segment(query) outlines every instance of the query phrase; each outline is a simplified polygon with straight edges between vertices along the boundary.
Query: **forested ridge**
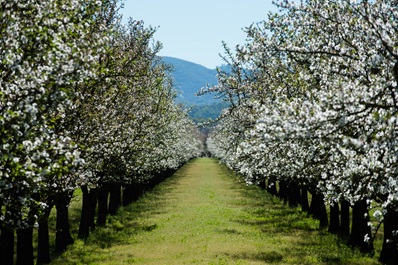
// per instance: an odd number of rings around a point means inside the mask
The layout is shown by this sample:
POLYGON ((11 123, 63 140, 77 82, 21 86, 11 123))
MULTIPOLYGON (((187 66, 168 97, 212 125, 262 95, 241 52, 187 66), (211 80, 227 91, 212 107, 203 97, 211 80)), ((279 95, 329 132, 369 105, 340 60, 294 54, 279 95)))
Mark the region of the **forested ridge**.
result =
POLYGON ((246 28, 247 41, 232 50, 224 43, 226 67, 217 69, 218 83, 201 89, 198 94, 210 93, 226 102, 227 109, 217 118, 206 141, 183 107, 175 102, 177 94, 170 68, 157 54, 163 45, 153 39, 155 29, 133 19, 124 24, 119 13, 120 0, 60 0, 38 1, 0 0, 0 153, 0 264, 45 264, 50 262, 50 246, 54 243, 54 252, 63 252, 78 238, 85 240, 96 226, 105 226, 110 213, 114 216, 121 205, 128 205, 194 157, 210 153, 242 176, 248 185, 257 185, 294 207, 300 207, 319 221, 319 227, 339 236, 343 242, 367 255, 376 255, 382 264, 396 264, 398 257, 398 225, 397 138, 398 28, 398 2, 394 0, 283 0, 275 1, 281 12, 268 14, 265 19, 246 28), (68 215, 70 202, 76 191, 82 192, 81 218, 77 235, 71 235, 68 215), (56 235, 50 236, 49 215, 56 212, 56 235), (381 253, 375 253, 374 241, 376 233, 383 234, 381 253), (37 235, 37 250, 33 249, 33 235, 37 235))
POLYGON ((179 93, 176 98, 176 101, 185 105, 191 106, 192 105, 208 105, 213 104, 218 102, 213 95, 205 95, 201 97, 196 96, 197 91, 208 84, 214 85, 218 82, 216 77, 217 73, 216 69, 209 69, 201 65, 195 63, 180 59, 171 57, 163 56, 162 61, 172 66, 172 75, 175 82, 175 86, 179 89, 179 93))
MULTIPOLYGON (((228 106, 228 102, 223 102, 216 98, 215 95, 209 94, 205 94, 198 96, 196 95, 199 89, 208 85, 215 85, 217 82, 217 69, 209 69, 203 66, 187 61, 176 58, 163 56, 162 61, 168 64, 172 67, 172 71, 171 71, 175 86, 178 88, 178 94, 176 97, 176 103, 183 104, 186 108, 189 116, 196 124, 213 120, 216 120, 224 108, 228 106)), ((227 66, 220 66, 219 68, 226 70, 227 66)))

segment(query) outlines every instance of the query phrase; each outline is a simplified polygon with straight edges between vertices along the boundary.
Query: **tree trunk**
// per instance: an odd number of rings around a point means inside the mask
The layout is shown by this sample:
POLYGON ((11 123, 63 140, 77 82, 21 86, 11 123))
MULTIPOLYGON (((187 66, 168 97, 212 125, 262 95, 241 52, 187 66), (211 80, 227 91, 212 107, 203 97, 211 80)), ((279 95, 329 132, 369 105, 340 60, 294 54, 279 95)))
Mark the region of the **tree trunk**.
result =
POLYGON ((320 229, 322 229, 328 227, 328 218, 326 208, 324 201, 324 195, 320 193, 315 190, 312 194, 312 198, 309 213, 314 216, 314 217, 320 221, 320 229))
POLYGON ((302 211, 307 212, 309 211, 308 193, 308 192, 307 188, 303 186, 301 190, 301 199, 302 211))
POLYGON ((73 244, 74 241, 71 235, 70 230, 68 211, 68 206, 70 202, 71 196, 68 192, 64 192, 57 195, 55 202, 56 210, 57 214, 56 215, 56 234, 55 247, 56 251, 62 252, 66 250, 69 245, 73 244))
POLYGON ((89 200, 89 208, 90 206, 89 215, 90 213, 88 221, 89 227, 92 230, 90 231, 94 231, 96 226, 95 223, 95 215, 97 206, 98 196, 98 190, 96 187, 95 189, 91 189, 89 195, 90 193, 89 200))
POLYGON ((121 185, 117 183, 115 183, 111 185, 109 203, 109 208, 108 210, 111 215, 115 215, 121 204, 121 185))
POLYGON ((281 180, 280 182, 279 180, 279 196, 281 200, 283 200, 284 203, 287 203, 288 194, 288 190, 287 185, 285 181, 281 180))
POLYGON ((267 190, 271 195, 278 196, 278 194, 276 186, 276 182, 270 179, 268 181, 267 190))
POLYGON ((350 238, 348 244, 353 247, 358 247, 362 253, 372 253, 374 249, 373 247, 371 229, 368 225, 369 220, 370 221, 368 213, 366 198, 354 203, 352 215, 353 217, 352 222, 352 226, 350 238), (369 237, 369 241, 365 241, 365 237, 369 237))
POLYGON ((294 182, 292 180, 289 184, 288 191, 289 191, 288 195, 289 205, 291 207, 298 207, 301 202, 301 198, 300 189, 298 185, 294 182))
POLYGON ((14 238, 15 236, 14 231, 10 230, 6 228, 1 228, 0 243, 0 264, 5 265, 13 265, 14 253, 14 238))
POLYGON ((260 190, 265 190, 266 188, 266 181, 264 178, 262 179, 258 182, 258 186, 262 189, 260 190))
POLYGON ((123 205, 126 206, 131 203, 135 201, 143 194, 144 190, 144 184, 140 183, 133 183, 124 187, 123 192, 123 205))
POLYGON ((108 185, 106 184, 99 188, 98 197, 98 208, 97 225, 101 226, 105 226, 106 222, 107 213, 108 209, 108 202, 109 192, 108 185))
POLYGON ((396 265, 398 261, 398 236, 396 231, 398 231, 398 211, 391 207, 386 209, 387 211, 384 217, 384 235, 382 248, 379 261, 386 265, 396 265))
POLYGON ((330 205, 330 222, 328 232, 335 234, 339 234, 340 230, 340 215, 339 204, 336 202, 335 201, 333 205, 330 205))
POLYGON ((89 221, 88 223, 89 217, 90 204, 89 197, 89 192, 87 186, 86 187, 85 185, 81 187, 82 193, 82 208, 80 221, 79 226, 78 238, 84 239, 88 238, 89 234, 89 221))
POLYGON ((18 230, 17 233, 17 250, 16 265, 34 265, 33 246, 33 227, 29 227, 27 228, 18 230))
POLYGON ((128 184, 128 185, 123 186, 122 199, 122 205, 125 206, 129 205, 133 200, 133 189, 132 184, 128 184))
POLYGON ((344 200, 342 201, 341 202, 341 219, 340 236, 344 239, 348 239, 350 235, 350 204, 348 201, 344 200))
POLYGON ((49 247, 50 249, 49 238, 49 234, 48 219, 43 218, 38 221, 38 226, 39 224, 38 231, 38 247, 37 260, 37 264, 46 264, 50 263, 51 259, 50 256, 50 252, 49 247))
POLYGON ((48 208, 46 208, 44 213, 42 217, 38 220, 38 236, 37 257, 37 264, 46 264, 50 263, 51 260, 50 255, 50 251, 49 230, 48 219, 52 209, 54 205, 52 199, 51 202, 47 202, 48 208))
POLYGON ((90 229, 91 227, 92 231, 95 227, 95 211, 97 200, 97 189, 91 189, 89 190, 87 186, 83 186, 81 187, 83 195, 82 202, 82 209, 79 227, 78 237, 82 239, 87 239, 89 235, 90 229))

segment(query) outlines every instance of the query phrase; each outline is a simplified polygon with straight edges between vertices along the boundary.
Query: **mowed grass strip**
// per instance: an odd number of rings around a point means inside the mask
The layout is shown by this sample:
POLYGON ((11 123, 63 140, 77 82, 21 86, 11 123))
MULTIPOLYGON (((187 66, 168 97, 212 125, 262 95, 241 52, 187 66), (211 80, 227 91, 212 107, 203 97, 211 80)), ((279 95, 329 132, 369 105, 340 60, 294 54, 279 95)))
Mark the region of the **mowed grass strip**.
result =
POLYGON ((289 208, 256 187, 248 186, 239 181, 238 177, 215 159, 207 158, 200 158, 191 161, 179 170, 170 178, 130 206, 122 208, 117 216, 110 218, 106 227, 97 229, 86 242, 78 240, 63 254, 55 259, 51 264, 377 264, 377 259, 364 256, 348 248, 334 236, 318 229, 318 223, 297 209, 289 208))

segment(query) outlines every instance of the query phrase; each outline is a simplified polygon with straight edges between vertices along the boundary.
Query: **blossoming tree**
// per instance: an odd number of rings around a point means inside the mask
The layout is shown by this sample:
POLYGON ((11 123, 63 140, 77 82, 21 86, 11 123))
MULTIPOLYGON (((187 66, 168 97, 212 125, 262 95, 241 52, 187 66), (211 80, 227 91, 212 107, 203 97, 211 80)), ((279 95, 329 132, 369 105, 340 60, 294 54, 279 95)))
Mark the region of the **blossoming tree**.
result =
MULTIPOLYGON (((269 15, 269 20, 247 28, 248 42, 237 48, 235 59, 243 69, 233 72, 228 78, 241 85, 245 84, 244 93, 222 84, 213 90, 229 94, 228 98, 236 98, 245 93, 240 109, 245 109, 246 115, 253 113, 252 118, 245 117, 244 121, 250 121, 250 127, 230 115, 211 138, 219 155, 234 163, 233 167, 239 169, 250 183, 263 179, 271 183, 276 178, 279 182, 288 183, 288 187, 296 186, 309 188, 310 192, 331 205, 331 225, 338 221, 339 210, 335 207, 340 203, 342 208, 341 219, 346 231, 347 204, 352 206, 353 212, 352 229, 348 242, 366 252, 372 251, 372 237, 367 210, 376 205, 381 206, 381 211, 376 211, 376 215, 384 222, 384 241, 380 260, 391 265, 397 257, 396 237, 397 225, 397 187, 395 167, 396 155, 396 111, 398 71, 397 54, 397 1, 319 1, 303 1, 299 4, 292 1, 278 1, 282 13, 269 15), (222 128, 231 128, 231 121, 246 129, 242 137, 233 146, 226 144, 222 128), (238 73, 243 71, 249 73, 243 80, 238 73)), ((330 230, 339 229, 338 225, 330 230)))
MULTIPOLYGON (((88 0, 45 1, 0 1, 0 76, 0 151, 0 264, 13 264, 15 230, 17 235, 17 264, 33 264, 32 232, 38 224, 38 263, 48 263, 50 258, 49 247, 48 216, 55 205, 57 216, 55 247, 61 252, 74 241, 69 230, 68 209, 73 191, 80 187, 83 191, 83 214, 89 213, 98 202, 100 209, 97 224, 104 224, 104 204, 107 210, 107 196, 111 192, 109 212, 115 213, 121 200, 121 186, 140 181, 153 181, 160 173, 176 168, 201 152, 201 144, 197 139, 197 130, 180 108, 174 105, 174 95, 168 67, 160 62, 156 55, 161 46, 153 40, 154 29, 144 27, 143 23, 132 20, 127 26, 122 26, 118 12, 121 3, 117 0, 92 1, 88 0), (87 196, 92 204, 87 208, 87 196)), ((82 215, 81 234, 84 238, 89 228, 94 222, 94 210, 91 219, 82 215)))

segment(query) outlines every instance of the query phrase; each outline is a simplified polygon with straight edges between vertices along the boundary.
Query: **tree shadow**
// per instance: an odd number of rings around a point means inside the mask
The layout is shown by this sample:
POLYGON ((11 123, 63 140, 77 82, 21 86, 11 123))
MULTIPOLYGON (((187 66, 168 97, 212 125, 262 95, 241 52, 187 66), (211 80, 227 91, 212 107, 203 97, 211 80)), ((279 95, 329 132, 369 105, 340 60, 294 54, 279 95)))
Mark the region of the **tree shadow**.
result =
POLYGON ((362 255, 340 243, 337 236, 329 233, 325 230, 319 230, 319 221, 310 217, 299 208, 294 208, 290 207, 271 195, 254 187, 236 188, 247 200, 244 205, 244 214, 235 217, 232 221, 245 226, 250 226, 253 231, 260 231, 260 235, 263 240, 269 240, 270 244, 273 244, 271 249, 263 251, 259 250, 252 252, 228 252, 223 254, 237 260, 260 261, 269 264, 287 263, 292 264, 326 264, 330 265, 335 264, 377 264, 377 262, 360 260, 362 255), (357 262, 355 257, 359 257, 357 262))
POLYGON ((276 251, 265 251, 261 252, 250 252, 252 253, 245 252, 232 254, 228 253, 224 253, 224 255, 229 257, 234 260, 238 260, 257 261, 264 262, 268 264, 272 264, 279 263, 283 261, 283 255, 280 253, 276 251))

